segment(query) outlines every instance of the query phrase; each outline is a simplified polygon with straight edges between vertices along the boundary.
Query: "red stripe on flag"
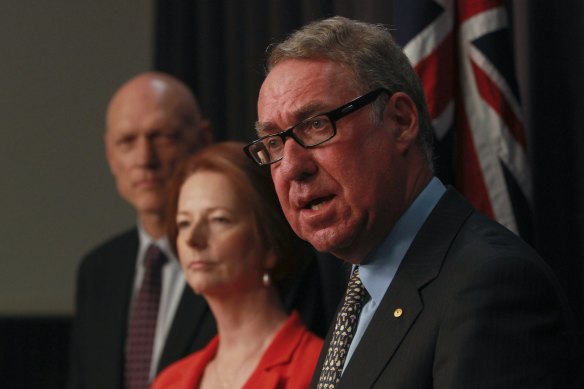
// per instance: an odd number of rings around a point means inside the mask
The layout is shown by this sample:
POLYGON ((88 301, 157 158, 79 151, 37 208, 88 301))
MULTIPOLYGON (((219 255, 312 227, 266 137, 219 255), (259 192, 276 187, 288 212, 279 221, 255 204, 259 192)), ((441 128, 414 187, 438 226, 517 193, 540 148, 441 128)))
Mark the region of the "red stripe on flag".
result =
POLYGON ((431 97, 427 99, 429 113, 432 118, 435 118, 441 114, 453 97, 453 89, 455 72, 454 55, 454 39, 452 30, 442 42, 430 55, 418 62, 415 68, 423 83, 424 91, 426 96, 431 97))
POLYGON ((517 142, 524 148, 526 148, 526 140, 522 123, 518 117, 514 113, 500 89, 483 69, 471 60, 471 63, 478 90, 481 96, 501 117, 506 124, 510 132, 517 142))
POLYGON ((457 3, 458 15, 458 19, 461 23, 471 18, 475 15, 493 8, 500 7, 504 5, 503 0, 458 0, 457 3))
MULTIPOLYGON (((481 168, 469 124, 463 108, 457 111, 457 133, 456 131, 458 149, 457 160, 457 178, 456 186, 473 205, 481 212, 491 218, 495 219, 494 211, 489 196, 482 169, 481 168)), ((457 106, 461 108, 465 105, 459 100, 457 106)))

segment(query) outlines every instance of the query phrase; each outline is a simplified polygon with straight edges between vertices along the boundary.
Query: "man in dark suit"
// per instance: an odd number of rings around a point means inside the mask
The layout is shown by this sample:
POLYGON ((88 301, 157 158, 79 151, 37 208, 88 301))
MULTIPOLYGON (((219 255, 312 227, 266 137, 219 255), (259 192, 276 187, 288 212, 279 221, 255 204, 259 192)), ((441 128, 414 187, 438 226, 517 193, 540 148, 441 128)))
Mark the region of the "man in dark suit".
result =
POLYGON ((205 345, 216 332, 214 320, 204 300, 186 287, 179 264, 165 236, 166 185, 177 163, 185 156, 210 143, 211 135, 208 121, 203 118, 196 100, 188 88, 174 77, 159 72, 147 72, 130 79, 115 93, 107 109, 105 143, 107 159, 119 193, 137 212, 137 227, 112 239, 93 250, 84 258, 79 268, 76 296, 76 315, 74 319, 70 360, 69 388, 124 388, 125 354, 130 310, 140 288, 145 272, 144 264, 147 248, 154 244, 168 259, 160 271, 161 279, 160 297, 151 354, 148 361, 150 379, 159 371, 170 363, 205 345))
POLYGON ((318 250, 331 253, 354 266, 345 302, 339 310, 337 325, 330 328, 311 387, 315 388, 562 388, 579 387, 574 368, 580 362, 571 346, 578 340, 570 310, 559 285, 541 258, 525 243, 503 227, 481 215, 452 188, 447 188, 433 175, 431 126, 421 84, 407 59, 384 27, 335 17, 307 25, 270 50, 267 62, 267 75, 259 94, 257 131, 260 138, 246 147, 246 151, 259 165, 269 165, 282 207, 294 231, 318 250))

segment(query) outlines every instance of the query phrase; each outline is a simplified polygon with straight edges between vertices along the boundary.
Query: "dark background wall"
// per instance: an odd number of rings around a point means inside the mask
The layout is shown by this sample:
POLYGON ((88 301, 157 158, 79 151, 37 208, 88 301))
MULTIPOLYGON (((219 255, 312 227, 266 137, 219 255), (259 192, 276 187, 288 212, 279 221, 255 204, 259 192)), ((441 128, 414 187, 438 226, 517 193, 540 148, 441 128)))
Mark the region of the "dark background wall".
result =
POLYGON ((107 237, 132 225, 135 221, 134 214, 117 195, 105 161, 102 143, 104 110, 110 96, 119 84, 137 72, 153 68, 154 3, 150 1, 86 0, 68 0, 50 1, 0 1, 0 167, 0 388, 12 389, 63 388, 70 316, 73 308, 73 286, 78 262, 83 253, 107 237))
POLYGON ((117 195, 105 161, 103 147, 104 111, 110 96, 120 83, 134 74, 152 67, 154 23, 154 4, 133 2, 76 0, 40 2, 34 0, 0 1, 0 134, 0 163, 1 167, 0 202, 0 315, 70 315, 72 311, 72 290, 78 260, 84 252, 116 231, 120 231, 134 223, 134 215, 117 195))
MULTIPOLYGON (((515 0, 507 2, 514 34, 514 54, 522 97, 534 187, 534 235, 532 243, 558 275, 579 315, 584 314, 584 238, 583 234, 584 200, 583 196, 584 182, 584 133, 579 116, 583 112, 584 62, 584 3, 577 1, 556 2, 515 0)), ((205 110, 215 124, 218 139, 252 140, 254 136, 253 124, 256 119, 256 98, 263 76, 263 59, 266 46, 281 39, 293 30, 311 20, 337 14, 358 19, 395 26, 399 21, 392 20, 392 0, 327 0, 285 1, 251 0, 245 2, 160 0, 157 2, 156 67, 175 74, 191 85, 201 98, 205 110)))
POLYGON ((574 307, 582 320, 584 314, 584 126, 580 115, 584 113, 584 99, 582 95, 584 84, 584 3, 577 1, 565 1, 552 4, 543 0, 529 3, 528 12, 529 53, 527 65, 530 73, 528 89, 531 144, 535 202, 535 246, 556 272, 572 299, 574 307))

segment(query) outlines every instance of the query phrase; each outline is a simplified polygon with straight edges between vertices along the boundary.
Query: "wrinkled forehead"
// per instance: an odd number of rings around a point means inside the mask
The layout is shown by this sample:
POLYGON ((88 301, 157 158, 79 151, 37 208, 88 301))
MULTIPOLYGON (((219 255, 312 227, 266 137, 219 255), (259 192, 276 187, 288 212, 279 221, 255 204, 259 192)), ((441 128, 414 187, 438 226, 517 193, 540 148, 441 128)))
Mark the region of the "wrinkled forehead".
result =
POLYGON ((261 131, 269 131, 273 128, 286 128, 310 116, 333 108, 346 98, 354 95, 354 84, 351 80, 350 73, 345 67, 327 60, 309 60, 291 59, 279 63, 270 71, 261 87, 258 100, 258 120, 256 128, 261 131))
POLYGON ((186 123, 194 124, 201 119, 199 109, 193 98, 179 90, 167 87, 161 82, 157 83, 153 81, 145 86, 126 88, 117 93, 109 104, 106 115, 106 127, 111 128, 120 127, 122 123, 126 126, 146 122, 152 122, 174 126, 186 123))
POLYGON ((194 132, 185 117, 177 113, 160 110, 146 111, 140 114, 129 112, 124 115, 119 115, 108 121, 107 126, 106 133, 112 135, 126 133, 142 133, 146 134, 154 132, 169 131, 184 132, 185 134, 189 132, 194 132))

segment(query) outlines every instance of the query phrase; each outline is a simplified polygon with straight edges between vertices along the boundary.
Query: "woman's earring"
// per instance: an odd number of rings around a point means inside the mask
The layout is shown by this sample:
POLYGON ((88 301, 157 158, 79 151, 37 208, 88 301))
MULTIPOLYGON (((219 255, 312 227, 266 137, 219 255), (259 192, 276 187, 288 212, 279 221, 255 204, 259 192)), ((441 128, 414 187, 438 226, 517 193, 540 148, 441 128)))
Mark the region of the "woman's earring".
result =
POLYGON ((264 286, 267 287, 271 285, 271 279, 270 274, 266 271, 265 271, 262 277, 262 281, 264 286))

